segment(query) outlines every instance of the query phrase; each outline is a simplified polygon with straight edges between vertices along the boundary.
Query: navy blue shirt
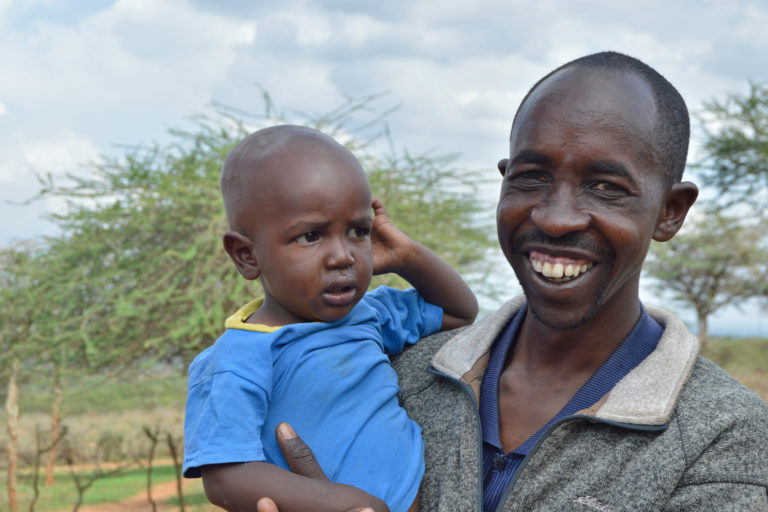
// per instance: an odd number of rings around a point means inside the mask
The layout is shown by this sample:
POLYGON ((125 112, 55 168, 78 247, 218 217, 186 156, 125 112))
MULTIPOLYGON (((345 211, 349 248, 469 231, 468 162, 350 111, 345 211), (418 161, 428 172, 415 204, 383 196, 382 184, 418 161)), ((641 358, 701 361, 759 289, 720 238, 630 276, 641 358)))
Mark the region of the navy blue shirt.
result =
POLYGON ((641 307, 641 317, 622 343, 560 411, 555 417, 517 448, 505 454, 501 448, 498 400, 498 383, 509 351, 513 346, 527 309, 525 304, 501 333, 492 347, 488 367, 481 386, 479 406, 483 441, 483 512, 494 511, 519 466, 537 441, 553 423, 578 411, 592 406, 614 387, 619 381, 641 362, 655 349, 664 329, 641 307))

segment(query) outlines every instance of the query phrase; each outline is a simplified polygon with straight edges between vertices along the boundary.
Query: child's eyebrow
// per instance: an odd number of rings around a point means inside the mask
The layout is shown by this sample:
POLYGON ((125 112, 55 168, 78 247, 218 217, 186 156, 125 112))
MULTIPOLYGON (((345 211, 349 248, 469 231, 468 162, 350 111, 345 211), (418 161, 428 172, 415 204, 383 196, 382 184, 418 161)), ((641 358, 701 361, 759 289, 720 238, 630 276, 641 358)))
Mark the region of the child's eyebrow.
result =
POLYGON ((365 215, 352 219, 349 224, 372 224, 373 220, 373 216, 371 215, 365 215))
POLYGON ((297 230, 309 231, 316 230, 323 227, 328 225, 330 221, 299 221, 288 227, 289 231, 299 231, 297 230))

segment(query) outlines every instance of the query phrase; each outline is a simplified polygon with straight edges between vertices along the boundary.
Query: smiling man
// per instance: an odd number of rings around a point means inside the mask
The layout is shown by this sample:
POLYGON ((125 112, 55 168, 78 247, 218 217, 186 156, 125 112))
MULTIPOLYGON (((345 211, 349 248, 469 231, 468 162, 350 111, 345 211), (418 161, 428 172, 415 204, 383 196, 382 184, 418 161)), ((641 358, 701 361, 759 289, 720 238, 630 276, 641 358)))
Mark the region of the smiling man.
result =
POLYGON ((669 82, 640 60, 607 51, 570 62, 540 80, 521 103, 512 126, 509 156, 497 164, 503 178, 497 212, 499 244, 524 289, 524 297, 514 298, 497 311, 445 341, 449 333, 425 339, 393 362, 400 377, 402 403, 411 417, 424 428, 426 469, 420 492, 422 511, 473 511, 768 510, 768 404, 699 354, 699 342, 674 315, 640 304, 639 277, 651 240, 664 242, 676 235, 697 195, 696 185, 681 181, 689 139, 688 113, 683 99, 669 82))

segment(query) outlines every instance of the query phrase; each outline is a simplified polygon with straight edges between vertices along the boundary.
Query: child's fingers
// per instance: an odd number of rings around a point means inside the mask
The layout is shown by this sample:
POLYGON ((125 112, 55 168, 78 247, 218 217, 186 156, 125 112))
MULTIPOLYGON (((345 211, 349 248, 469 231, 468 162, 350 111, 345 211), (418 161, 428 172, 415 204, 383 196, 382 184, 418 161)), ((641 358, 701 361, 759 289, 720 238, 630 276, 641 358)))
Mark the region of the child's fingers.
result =
POLYGON ((383 202, 379 199, 375 197, 373 198, 372 199, 372 207, 374 211, 375 215, 385 214, 386 213, 385 208, 383 202))

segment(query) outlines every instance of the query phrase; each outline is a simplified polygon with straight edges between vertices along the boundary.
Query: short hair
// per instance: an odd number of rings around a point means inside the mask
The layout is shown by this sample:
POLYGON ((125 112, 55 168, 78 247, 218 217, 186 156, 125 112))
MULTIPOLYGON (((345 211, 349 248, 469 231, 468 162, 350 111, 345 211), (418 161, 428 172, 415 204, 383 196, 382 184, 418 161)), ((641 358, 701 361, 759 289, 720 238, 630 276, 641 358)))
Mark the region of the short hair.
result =
POLYGON ((220 178, 220 185, 226 217, 230 228, 244 234, 242 226, 236 225, 236 213, 241 204, 247 200, 244 194, 244 173, 256 172, 262 158, 271 151, 278 150, 284 145, 290 142, 292 137, 303 136, 314 136, 329 139, 336 143, 331 137, 317 130, 305 126, 284 124, 267 127, 252 133, 241 140, 227 155, 222 166, 220 178), (245 170, 242 166, 251 167, 245 170))
POLYGON ((681 181, 686 163, 690 133, 690 122, 688 110, 684 100, 675 87, 657 71, 636 58, 613 51, 605 51, 578 58, 562 65, 549 73, 534 84, 521 102, 514 117, 513 126, 524 104, 537 87, 557 72, 569 68, 596 68, 634 73, 640 76, 651 88, 657 106, 656 127, 653 136, 653 143, 658 153, 655 157, 656 161, 665 171, 666 180, 668 185, 681 181))

